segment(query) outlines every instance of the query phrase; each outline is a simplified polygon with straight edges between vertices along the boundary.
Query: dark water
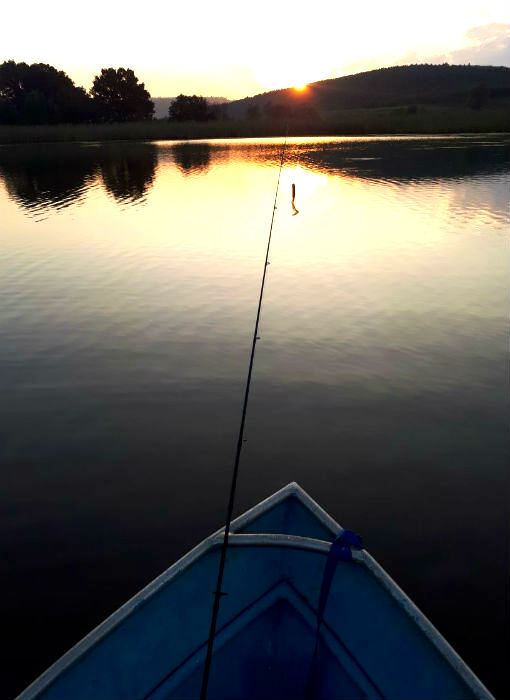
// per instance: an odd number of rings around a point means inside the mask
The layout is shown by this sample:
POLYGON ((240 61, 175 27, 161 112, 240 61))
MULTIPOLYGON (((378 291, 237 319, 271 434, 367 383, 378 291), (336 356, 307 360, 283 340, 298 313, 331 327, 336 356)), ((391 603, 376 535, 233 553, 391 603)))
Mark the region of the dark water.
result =
MULTIPOLYGON (((276 178, 279 141, 0 147, 0 328, 2 508, 2 625, 6 646, 2 684, 4 695, 14 694, 137 590, 222 523, 237 430, 257 297, 276 178)), ((507 141, 500 136, 414 139, 294 139, 288 149, 276 219, 237 504, 238 513, 294 479, 344 525, 362 533, 367 547, 496 695, 508 694, 508 199, 510 176, 507 141), (292 216, 290 184, 295 183, 298 215, 292 216)))

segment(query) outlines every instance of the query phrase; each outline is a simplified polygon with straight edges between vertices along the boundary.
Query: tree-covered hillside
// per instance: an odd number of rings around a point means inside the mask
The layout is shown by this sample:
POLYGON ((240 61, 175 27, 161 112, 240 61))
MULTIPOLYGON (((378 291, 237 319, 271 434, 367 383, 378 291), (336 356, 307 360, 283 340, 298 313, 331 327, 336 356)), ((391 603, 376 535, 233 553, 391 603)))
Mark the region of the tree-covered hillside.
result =
POLYGON ((265 93, 233 102, 228 105, 229 114, 233 117, 247 116, 251 117, 266 116, 300 115, 314 111, 321 113, 344 109, 384 107, 423 104, 466 105, 478 108, 495 101, 499 102, 510 99, 510 69, 505 67, 458 65, 440 65, 419 64, 385 68, 309 84, 305 90, 299 91, 292 88, 265 93))

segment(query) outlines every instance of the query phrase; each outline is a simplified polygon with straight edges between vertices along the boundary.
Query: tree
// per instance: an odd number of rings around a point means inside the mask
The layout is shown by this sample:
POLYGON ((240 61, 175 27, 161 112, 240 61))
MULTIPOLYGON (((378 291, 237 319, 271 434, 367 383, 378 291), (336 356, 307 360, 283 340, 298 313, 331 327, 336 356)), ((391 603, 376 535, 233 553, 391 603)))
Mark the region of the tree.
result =
POLYGON ((169 111, 169 121, 206 121, 215 118, 213 111, 209 107, 207 101, 204 97, 195 95, 189 96, 181 94, 170 104, 169 111))
POLYGON ((150 94, 145 88, 144 83, 139 83, 137 78, 131 69, 121 68, 116 69, 112 68, 102 68, 100 76, 95 76, 90 93, 101 119, 108 121, 115 121, 122 122, 152 119, 154 108, 154 104, 150 98, 150 94))
POLYGON ((28 65, 10 60, 0 65, 0 119, 1 123, 37 124, 87 121, 91 116, 90 110, 91 101, 83 88, 75 86, 74 82, 63 72, 49 65, 40 63, 28 65))

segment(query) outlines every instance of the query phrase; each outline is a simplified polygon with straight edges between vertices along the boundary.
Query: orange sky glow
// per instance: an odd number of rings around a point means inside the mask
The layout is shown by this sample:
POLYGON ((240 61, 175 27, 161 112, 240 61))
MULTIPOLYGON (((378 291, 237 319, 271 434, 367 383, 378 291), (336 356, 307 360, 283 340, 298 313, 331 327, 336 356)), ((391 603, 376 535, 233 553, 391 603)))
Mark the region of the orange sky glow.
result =
POLYGON ((2 10, 3 27, 23 27, 18 31, 4 33, 0 61, 7 60, 48 63, 67 72, 74 81, 88 89, 102 67, 131 67, 153 96, 174 96, 182 92, 238 98, 284 87, 303 87, 306 83, 384 66, 422 62, 477 63, 499 65, 510 65, 510 4, 505 0, 450 2, 431 0, 418 12, 416 5, 405 0, 393 0, 384 4, 372 0, 347 8, 336 0, 317 0, 311 11, 287 0, 260 0, 256 5, 241 5, 233 0, 218 0, 217 4, 200 0, 192 6, 157 1, 143 5, 132 0, 120 1, 89 0, 86 6, 69 5, 67 0, 49 0, 45 3, 30 0, 26 3, 9 3, 2 10))

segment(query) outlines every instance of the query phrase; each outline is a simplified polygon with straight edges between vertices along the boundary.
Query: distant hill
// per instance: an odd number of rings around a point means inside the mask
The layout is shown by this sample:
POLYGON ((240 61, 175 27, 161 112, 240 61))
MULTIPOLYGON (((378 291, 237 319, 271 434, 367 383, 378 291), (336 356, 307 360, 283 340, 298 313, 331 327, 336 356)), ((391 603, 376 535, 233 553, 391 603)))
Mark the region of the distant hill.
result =
MULTIPOLYGON (((158 119, 168 117, 168 111, 170 104, 176 97, 154 97, 156 98, 151 98, 154 103, 155 109, 154 113, 154 117, 158 119)), ((211 104, 221 104, 229 102, 228 98, 220 97, 211 97, 209 96, 205 99, 211 104)))
POLYGON ((227 109, 229 116, 236 118, 247 116, 275 116, 309 114, 313 112, 332 112, 336 110, 385 107, 424 104, 449 105, 467 105, 475 90, 485 92, 485 102, 502 103, 510 98, 510 68, 486 66, 418 64, 414 65, 390 67, 312 83, 303 92, 291 88, 273 91, 229 103, 227 109))

